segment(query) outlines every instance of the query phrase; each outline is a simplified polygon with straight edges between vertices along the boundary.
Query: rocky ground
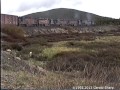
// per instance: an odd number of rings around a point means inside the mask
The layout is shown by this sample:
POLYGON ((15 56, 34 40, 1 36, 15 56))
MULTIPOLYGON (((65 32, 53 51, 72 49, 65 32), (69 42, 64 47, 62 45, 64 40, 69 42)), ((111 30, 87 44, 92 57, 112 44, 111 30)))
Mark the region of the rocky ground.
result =
POLYGON ((66 26, 60 27, 23 27, 24 30, 26 30, 27 34, 31 36, 32 35, 33 37, 33 35, 48 34, 63 33, 78 33, 93 32, 102 32, 111 31, 115 31, 120 30, 120 26, 117 26, 110 25, 106 26, 94 26, 80 27, 70 27, 66 26))

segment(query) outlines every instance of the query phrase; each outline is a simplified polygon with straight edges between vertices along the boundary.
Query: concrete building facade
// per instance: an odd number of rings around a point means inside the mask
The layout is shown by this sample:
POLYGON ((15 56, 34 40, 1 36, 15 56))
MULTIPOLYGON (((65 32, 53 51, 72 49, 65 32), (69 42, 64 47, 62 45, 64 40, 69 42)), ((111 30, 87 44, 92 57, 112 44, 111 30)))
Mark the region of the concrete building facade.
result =
POLYGON ((18 16, 13 15, 1 14, 1 25, 11 24, 12 25, 18 25, 18 16))

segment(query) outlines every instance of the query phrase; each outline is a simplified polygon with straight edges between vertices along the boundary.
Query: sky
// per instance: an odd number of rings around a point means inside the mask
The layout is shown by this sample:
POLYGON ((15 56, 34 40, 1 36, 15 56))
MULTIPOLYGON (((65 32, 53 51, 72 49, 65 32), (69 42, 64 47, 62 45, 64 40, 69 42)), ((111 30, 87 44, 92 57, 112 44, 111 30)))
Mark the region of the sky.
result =
POLYGON ((119 12, 120 6, 120 0, 1 0, 1 13, 6 14, 8 14, 20 16, 26 15, 32 13, 44 11, 56 8, 67 8, 79 10, 88 12, 102 16, 116 18, 116 19, 120 18, 120 10, 119 12))

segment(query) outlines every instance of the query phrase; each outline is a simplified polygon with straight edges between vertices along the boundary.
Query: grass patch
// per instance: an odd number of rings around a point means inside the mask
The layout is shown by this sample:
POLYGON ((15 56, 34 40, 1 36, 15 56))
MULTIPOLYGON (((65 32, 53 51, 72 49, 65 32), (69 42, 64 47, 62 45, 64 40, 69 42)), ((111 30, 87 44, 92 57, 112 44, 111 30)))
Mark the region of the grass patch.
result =
MULTIPOLYGON (((118 41, 115 40, 117 39, 110 40, 108 39, 110 38, 106 39, 106 41, 101 40, 89 41, 71 41, 64 43, 64 46, 69 47, 78 48, 82 48, 88 50, 88 49, 92 49, 96 50, 97 49, 101 49, 114 48, 120 49, 120 42, 118 41)), ((120 39, 119 36, 118 39, 120 39)))
POLYGON ((26 62, 30 64, 28 65, 33 65, 43 67, 47 70, 47 74, 35 76, 30 73, 26 72, 23 71, 16 74, 18 76, 15 83, 14 84, 12 83, 15 87, 19 87, 23 88, 27 87, 38 88, 58 88, 56 89, 65 88, 71 88, 74 86, 84 86, 82 85, 88 86, 92 86, 90 85, 97 86, 119 86, 120 78, 120 41, 119 43, 120 37, 118 36, 107 36, 103 37, 100 37, 93 41, 83 41, 85 40, 79 41, 71 40, 67 41, 53 42, 45 42, 45 44, 41 44, 38 39, 32 42, 28 46, 24 46, 24 47, 20 52, 19 50, 19 55, 20 55, 27 58, 26 62), (28 57, 30 51, 32 51, 34 56, 33 58, 28 57))
POLYGON ((21 56, 24 60, 28 60, 30 58, 29 53, 32 52, 33 54, 33 56, 32 54, 33 58, 38 59, 36 60, 41 59, 38 57, 41 57, 41 53, 42 51, 45 47, 46 46, 42 46, 38 44, 32 44, 28 46, 26 46, 23 48, 24 49, 17 53, 17 56, 21 56))
POLYGON ((80 49, 76 48, 72 48, 62 47, 53 47, 49 48, 45 48, 42 53, 42 55, 48 58, 49 59, 50 59, 56 55, 56 54, 64 52, 74 51, 78 51, 80 49))
POLYGON ((48 45, 49 46, 47 42, 47 39, 46 39, 42 37, 36 37, 32 38, 27 38, 27 40, 29 43, 30 44, 38 44, 42 46, 47 46, 48 45))
POLYGON ((100 37, 95 39, 95 41, 100 42, 120 42, 120 36, 102 36, 100 37))
POLYGON ((65 76, 67 74, 63 74, 57 73, 59 74, 51 72, 47 73, 47 75, 45 76, 38 76, 40 77, 33 76, 30 74, 24 72, 20 72, 19 71, 18 76, 15 82, 15 83, 12 84, 16 87, 22 88, 20 89, 28 87, 26 88, 34 88, 32 89, 39 88, 53 89, 57 89, 72 88, 73 86, 82 85, 88 85, 92 84, 90 85, 95 85, 99 86, 102 84, 96 81, 93 81, 84 79, 76 78, 72 78, 65 76))

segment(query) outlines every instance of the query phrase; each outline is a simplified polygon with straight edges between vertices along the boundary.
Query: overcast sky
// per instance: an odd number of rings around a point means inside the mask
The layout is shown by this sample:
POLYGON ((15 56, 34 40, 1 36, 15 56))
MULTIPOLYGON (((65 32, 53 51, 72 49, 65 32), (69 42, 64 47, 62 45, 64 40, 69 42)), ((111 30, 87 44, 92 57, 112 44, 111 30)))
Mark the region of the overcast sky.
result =
POLYGON ((103 16, 115 18, 120 18, 120 0, 1 0, 1 13, 5 14, 9 14, 21 16, 24 15, 36 12, 44 11, 56 8, 68 8, 75 9, 88 12, 103 16))

